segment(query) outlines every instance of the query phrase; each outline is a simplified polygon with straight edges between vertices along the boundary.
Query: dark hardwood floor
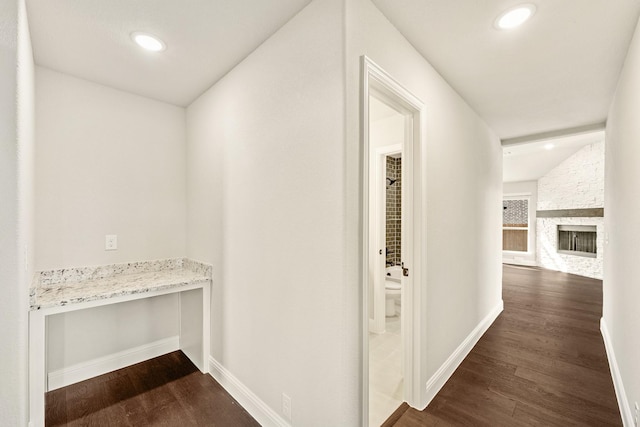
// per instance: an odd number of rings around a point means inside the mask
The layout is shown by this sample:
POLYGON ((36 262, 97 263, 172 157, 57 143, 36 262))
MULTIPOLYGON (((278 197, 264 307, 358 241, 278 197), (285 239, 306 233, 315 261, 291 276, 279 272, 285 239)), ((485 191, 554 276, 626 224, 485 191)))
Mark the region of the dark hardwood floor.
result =
POLYGON ((46 426, 220 426, 260 426, 210 375, 202 374, 182 352, 178 351, 50 392, 46 393, 46 426))
POLYGON ((504 311, 488 330, 426 409, 420 412, 403 404, 384 425, 402 427, 425 426, 617 426, 622 425, 599 324, 602 313, 602 281, 540 269, 505 265, 503 281, 504 311))
MULTIPOLYGON (((622 426, 599 325, 602 308, 602 281, 534 268, 505 266, 503 285, 504 312, 500 315, 427 408, 421 412, 403 404, 384 425, 402 427, 429 426, 622 426)), ((46 426, 258 426, 257 422, 209 375, 204 375, 180 352, 175 352, 142 363, 47 393, 46 426)))

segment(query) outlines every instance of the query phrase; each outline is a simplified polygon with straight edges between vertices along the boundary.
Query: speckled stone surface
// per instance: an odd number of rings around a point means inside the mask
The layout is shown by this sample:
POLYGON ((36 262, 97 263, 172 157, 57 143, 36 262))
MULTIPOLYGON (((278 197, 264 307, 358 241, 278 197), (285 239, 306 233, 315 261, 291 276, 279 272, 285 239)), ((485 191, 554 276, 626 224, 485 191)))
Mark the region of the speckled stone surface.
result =
POLYGON ((44 308, 67 305, 96 300, 167 289, 210 281, 212 276, 212 266, 192 260, 179 258, 162 260, 77 268, 44 271, 36 273, 30 291, 30 310, 38 310, 44 308))

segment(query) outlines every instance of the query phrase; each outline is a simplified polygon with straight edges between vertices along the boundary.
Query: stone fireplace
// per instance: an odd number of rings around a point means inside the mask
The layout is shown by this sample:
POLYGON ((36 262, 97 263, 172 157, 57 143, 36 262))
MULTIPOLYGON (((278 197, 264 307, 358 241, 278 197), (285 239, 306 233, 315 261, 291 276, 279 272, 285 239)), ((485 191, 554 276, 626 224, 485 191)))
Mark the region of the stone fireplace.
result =
POLYGON ((604 153, 605 141, 592 144, 584 147, 558 165, 538 180, 536 219, 537 230, 536 237, 536 262, 540 267, 598 279, 603 278, 603 260, 605 255, 604 234, 604 153))
POLYGON ((559 216, 545 217, 543 212, 538 211, 537 226, 537 264, 542 267, 598 279, 602 279, 604 244, 604 220, 603 216, 595 217, 563 217, 559 216))

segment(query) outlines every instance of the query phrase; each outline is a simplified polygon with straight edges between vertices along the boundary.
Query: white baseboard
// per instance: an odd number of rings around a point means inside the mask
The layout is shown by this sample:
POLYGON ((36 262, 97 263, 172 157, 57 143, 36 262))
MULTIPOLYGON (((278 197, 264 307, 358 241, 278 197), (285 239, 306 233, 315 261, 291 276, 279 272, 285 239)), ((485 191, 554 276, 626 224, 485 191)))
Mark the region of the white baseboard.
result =
POLYGON ((423 409, 427 406, 440 390, 469 353, 478 341, 503 310, 504 305, 501 299, 498 305, 487 315, 455 350, 444 363, 427 382, 426 387, 426 397, 423 409))
POLYGON ((265 403, 228 370, 212 357, 210 355, 209 360, 209 373, 223 388, 237 400, 239 404, 253 416, 260 425, 265 426, 289 427, 292 425, 282 417, 265 403))
POLYGON ((119 369, 156 357, 178 350, 179 350, 179 336, 174 336, 137 347, 74 365, 48 373, 47 390, 50 391, 119 369))
POLYGON ((614 349, 605 319, 602 316, 600 324, 600 328, 604 343, 612 377, 615 391, 624 427, 632 427, 634 423, 633 419, 634 417, 626 394, 614 351, 614 349))
POLYGON ((537 266, 537 262, 534 260, 523 259, 503 258, 502 262, 505 264, 521 265, 526 266, 537 266))

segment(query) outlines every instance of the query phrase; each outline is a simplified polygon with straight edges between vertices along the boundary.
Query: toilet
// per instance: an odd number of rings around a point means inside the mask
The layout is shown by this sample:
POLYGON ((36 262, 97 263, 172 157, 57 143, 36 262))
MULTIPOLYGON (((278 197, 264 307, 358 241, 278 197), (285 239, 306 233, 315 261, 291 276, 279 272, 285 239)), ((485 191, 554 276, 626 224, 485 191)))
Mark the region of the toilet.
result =
POLYGON ((385 313, 386 317, 396 316, 396 302, 399 302, 401 298, 401 284, 402 270, 400 266, 393 266, 385 268, 385 313))

